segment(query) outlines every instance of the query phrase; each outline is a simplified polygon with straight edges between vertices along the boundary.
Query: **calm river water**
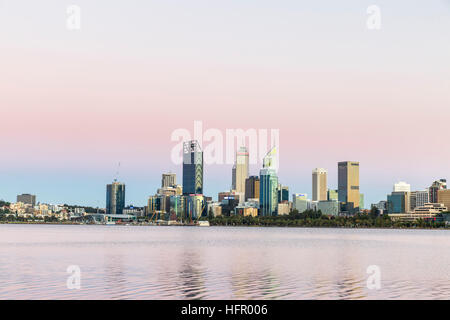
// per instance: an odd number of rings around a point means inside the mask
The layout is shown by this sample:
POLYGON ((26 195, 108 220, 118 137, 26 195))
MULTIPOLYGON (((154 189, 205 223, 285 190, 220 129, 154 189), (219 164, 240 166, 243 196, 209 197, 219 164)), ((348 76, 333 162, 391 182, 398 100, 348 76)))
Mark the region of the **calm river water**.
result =
POLYGON ((161 227, 64 225, 0 225, 0 299, 450 299, 450 230, 380 230, 344 229, 212 227, 161 227), (67 284, 69 266, 78 266, 80 270, 80 289, 68 289, 67 284), (380 288, 368 289, 367 284, 369 266, 378 266, 380 288))

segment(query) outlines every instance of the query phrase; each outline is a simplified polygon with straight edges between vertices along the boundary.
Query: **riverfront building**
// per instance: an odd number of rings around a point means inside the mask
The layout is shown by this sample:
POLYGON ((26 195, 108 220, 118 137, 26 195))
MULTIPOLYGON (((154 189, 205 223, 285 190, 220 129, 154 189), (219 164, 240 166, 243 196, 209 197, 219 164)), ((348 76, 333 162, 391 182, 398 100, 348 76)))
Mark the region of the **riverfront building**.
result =
POLYGON ((24 204, 29 205, 32 207, 35 207, 36 203, 36 197, 35 195, 27 194, 22 194, 17 196, 17 200, 18 204, 19 202, 24 204))
POLYGON ((263 158, 263 169, 260 170, 260 214, 263 216, 267 216, 276 215, 277 206, 278 202, 278 195, 277 191, 278 187, 278 179, 276 169, 276 149, 275 147, 263 158))
POLYGON ((162 174, 162 181, 161 186, 162 188, 171 187, 175 187, 176 185, 176 174, 174 173, 166 173, 162 174))
POLYGON ((199 143, 195 140, 191 140, 183 144, 183 195, 198 194, 203 194, 203 152, 200 147, 199 143))
POLYGON ((249 154, 246 147, 241 147, 236 154, 236 158, 235 165, 233 171, 233 189, 238 193, 245 194, 246 184, 246 180, 249 176, 249 154))
POLYGON ((443 190, 439 190, 438 192, 437 203, 443 204, 445 208, 450 208, 450 190, 445 189, 443 190))
POLYGON ((327 177, 328 173, 326 169, 321 168, 317 168, 313 170, 312 175, 312 200, 315 201, 326 201, 327 199, 327 177))
POLYGON ((245 195, 245 202, 249 199, 259 199, 260 191, 260 180, 258 176, 251 176, 246 180, 245 195))
POLYGON ((292 195, 293 209, 299 210, 297 211, 300 212, 300 213, 305 211, 311 209, 311 201, 307 198, 307 194, 306 194, 297 193, 292 195))
POLYGON ((123 210, 125 206, 125 184, 118 182, 115 179, 112 184, 108 184, 106 190, 106 214, 113 215, 123 214, 123 210))
POLYGON ((409 200, 410 198, 410 193, 408 192, 392 192, 391 195, 387 195, 387 209, 389 214, 401 213, 405 213, 409 212, 410 208, 409 200))
POLYGON ((338 162, 338 197, 340 202, 344 203, 345 211, 351 213, 358 212, 360 205, 360 198, 359 175, 359 162, 345 161, 347 162, 338 162))

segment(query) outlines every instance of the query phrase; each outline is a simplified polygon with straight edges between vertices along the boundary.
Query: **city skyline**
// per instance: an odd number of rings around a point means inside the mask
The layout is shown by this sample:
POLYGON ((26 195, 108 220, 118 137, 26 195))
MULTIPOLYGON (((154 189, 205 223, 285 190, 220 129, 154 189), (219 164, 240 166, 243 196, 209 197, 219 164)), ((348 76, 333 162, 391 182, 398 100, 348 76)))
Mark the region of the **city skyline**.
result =
MULTIPOLYGON (((170 181, 176 181, 178 173, 176 173, 177 170, 171 170, 167 171, 159 172, 159 180, 154 189, 150 191, 145 197, 138 202, 133 202, 132 200, 124 202, 122 206, 132 205, 139 207, 143 207, 147 205, 148 197, 154 194, 154 190, 158 190, 165 183, 164 181, 170 177, 170 181)), ((391 185, 391 190, 386 190, 384 196, 372 202, 365 201, 366 204, 364 209, 370 208, 369 204, 376 204, 381 201, 385 201, 386 197, 392 190, 397 191, 417 190, 416 192, 426 189, 427 191, 431 186, 428 178, 428 186, 420 187, 419 188, 413 187, 404 181, 397 180, 392 180, 391 185), (407 190, 403 190, 406 186, 407 190)), ((97 199, 95 202, 101 205, 96 205, 92 203, 86 203, 80 202, 72 203, 67 201, 51 202, 44 200, 35 201, 39 203, 58 204, 73 204, 81 206, 85 206, 103 208, 107 208, 107 205, 102 205, 106 203, 97 199)), ((314 190, 314 175, 318 172, 324 172, 326 175, 325 182, 330 177, 328 176, 329 169, 321 168, 316 168, 312 170, 313 174, 313 180, 310 184, 310 190, 314 190)), ((200 193, 206 196, 210 196, 216 200, 217 196, 220 192, 228 192, 227 190, 232 191, 232 188, 223 187, 225 188, 219 190, 215 193, 208 193, 206 192, 200 193)), ((327 182, 327 198, 330 191, 338 191, 338 181, 335 184, 327 182)), ((127 191, 128 189, 128 183, 122 179, 119 181, 117 180, 119 173, 116 172, 112 181, 112 184, 120 184, 127 185, 127 191)), ((311 198, 313 201, 313 193, 309 193, 308 190, 297 190, 291 188, 292 194, 298 193, 305 194, 311 194, 311 198)), ((359 174, 359 162, 347 161, 343 162, 337 162, 338 166, 345 163, 347 164, 356 163, 358 166, 358 176, 359 174)), ((260 170, 255 174, 250 172, 249 177, 254 176, 259 177, 260 171, 264 169, 264 164, 261 164, 260 170)), ((13 197, 18 197, 18 195, 30 195, 30 193, 20 192, 13 197)), ((39 192, 31 192, 34 197, 39 196, 39 192)), ((0 196, 0 200, 6 200, 4 201, 15 202, 9 199, 5 199, 0 196)), ((277 174, 277 185, 282 181, 277 174)), ((336 170, 336 178, 339 176, 339 170, 336 170)), ((111 180, 105 184, 109 187, 111 184, 111 180)), ((367 199, 365 192, 360 192, 360 194, 364 194, 364 198, 367 199)), ((431 179, 431 180, 439 182, 440 179, 431 179)), ((183 170, 182 168, 180 176, 183 177, 183 170)), ((201 173, 203 180, 204 168, 201 173)), ((190 144, 196 141, 185 142, 190 144)), ((224 180, 231 178, 225 176, 224 180)), ((289 184, 283 183, 283 185, 287 185, 290 188, 289 184)), ((226 185, 226 181, 222 184, 226 185)), ((128 198, 128 190, 127 192, 127 200, 128 198)), ((207 165, 203 164, 202 167, 207 165)), ((338 180, 338 179, 330 179, 333 180, 338 180)), ((204 183, 202 180, 202 186, 204 183)), ((332 178, 333 174, 330 175, 332 178)), ((233 171, 231 176, 233 176, 233 171)))
MULTIPOLYGON (((298 205, 305 210, 312 208, 336 214, 342 210, 354 214, 360 210, 367 209, 364 205, 364 194, 360 192, 360 182, 359 177, 360 163, 353 161, 338 162, 337 174, 338 178, 337 190, 327 184, 328 169, 316 168, 312 171, 312 200, 307 198, 307 194, 293 193, 292 201, 289 206, 284 208, 283 200, 289 201, 289 186, 282 186, 277 175, 279 167, 278 158, 279 154, 277 146, 273 146, 263 158, 259 176, 248 176, 248 162, 249 154, 246 147, 237 148, 236 158, 232 173, 232 181, 236 184, 236 164, 244 164, 243 169, 239 169, 245 177, 244 192, 237 192, 234 185, 227 191, 219 191, 217 200, 221 202, 221 197, 227 194, 232 195, 233 202, 236 194, 240 198, 239 205, 243 204, 249 198, 259 197, 258 201, 261 215, 278 215, 281 209, 284 214, 293 208, 298 209, 298 205), (258 178, 257 187, 253 185, 253 178, 258 178), (297 201, 296 197, 303 201, 300 205, 297 201), (239 160, 238 153, 245 157, 239 160), (254 193, 259 188, 259 195, 254 193), (323 199, 316 199, 321 195, 323 199)), ((152 207, 154 211, 160 206, 161 210, 166 210, 174 205, 176 214, 181 195, 185 197, 194 212, 204 211, 194 207, 204 206, 206 198, 215 199, 209 195, 203 193, 204 155, 201 147, 197 140, 182 141, 183 149, 182 177, 183 185, 176 184, 176 174, 172 172, 161 172, 161 188, 157 189, 155 196, 150 195, 147 201, 147 208, 152 207), (171 195, 177 197, 161 200, 160 195, 166 196, 171 195)), ((377 202, 371 203, 371 207, 391 213, 405 213, 417 210, 428 210, 428 205, 434 206, 439 203, 442 209, 450 207, 450 195, 446 180, 442 178, 433 182, 431 186, 421 191, 411 191, 411 185, 404 181, 400 181, 393 184, 392 193, 387 195, 387 201, 381 199, 377 202), (442 201, 437 201, 440 196, 442 201)), ((106 198, 105 213, 112 215, 121 215, 123 210, 127 205, 125 198, 125 183, 117 181, 120 167, 120 163, 115 177, 112 183, 106 185, 106 198)), ((36 202, 36 195, 26 194, 19 194, 17 198, 17 203, 31 204, 36 202)), ((242 208, 254 207, 250 202, 246 202, 242 208)), ((136 205, 128 202, 130 213, 136 205)), ((52 205, 60 205, 64 203, 46 203, 52 205)))

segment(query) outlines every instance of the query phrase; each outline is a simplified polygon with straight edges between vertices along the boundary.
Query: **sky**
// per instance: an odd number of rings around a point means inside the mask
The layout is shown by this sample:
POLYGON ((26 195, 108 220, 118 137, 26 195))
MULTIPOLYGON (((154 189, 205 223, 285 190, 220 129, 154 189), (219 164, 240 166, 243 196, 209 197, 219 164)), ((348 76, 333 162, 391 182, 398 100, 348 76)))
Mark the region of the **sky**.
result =
MULTIPOLYGON (((114 179, 120 163, 118 179, 126 184, 126 203, 141 207, 160 185, 162 172, 176 172, 179 184, 182 180, 182 167, 171 160, 171 153, 176 144, 170 137, 175 130, 184 128, 193 133, 194 121, 201 121, 205 130, 216 129, 224 134, 227 129, 279 129, 279 181, 294 193, 311 193, 311 171, 318 166, 329 170, 329 188, 337 189, 337 161, 360 161, 360 189, 365 195, 366 206, 385 199, 395 182, 406 181, 420 191, 439 178, 450 178, 450 155, 448 127, 450 116, 450 0, 344 1, 233 0, 223 1, 162 1, 0 0, 0 199, 14 202, 17 194, 32 193, 42 202, 105 206, 105 185, 114 179), (381 14, 381 30, 369 30, 367 7, 377 5, 381 14), (67 27, 69 5, 80 7, 80 29, 72 30, 67 27)), ((217 198, 217 192, 228 190, 231 184, 231 164, 205 165, 204 174, 204 194, 217 198)), ((257 175, 262 164, 251 165, 250 174, 257 175)))

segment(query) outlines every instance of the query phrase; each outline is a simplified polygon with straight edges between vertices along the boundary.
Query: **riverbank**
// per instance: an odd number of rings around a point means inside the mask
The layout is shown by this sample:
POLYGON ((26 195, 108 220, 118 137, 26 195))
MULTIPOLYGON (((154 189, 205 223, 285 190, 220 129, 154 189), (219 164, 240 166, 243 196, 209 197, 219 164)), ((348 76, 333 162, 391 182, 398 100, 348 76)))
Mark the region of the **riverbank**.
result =
MULTIPOLYGON (((210 223, 209 226, 216 227, 230 227, 253 228, 297 228, 302 229, 306 228, 325 229, 368 229, 391 230, 445 230, 450 229, 450 225, 440 224, 422 225, 424 226, 416 225, 406 225, 400 224, 384 226, 349 225, 307 225, 309 224, 301 225, 290 225, 268 224, 254 224, 250 225, 244 224, 236 224, 232 223, 226 224, 220 224, 210 223)), ((68 225, 99 226, 103 226, 107 227, 112 225, 102 224, 83 223, 61 222, 21 222, 18 221, 14 222, 0 222, 0 225, 68 225)), ((163 224, 141 223, 118 224, 118 223, 111 226, 130 226, 151 227, 155 226, 162 227, 183 227, 187 226, 200 227, 196 224, 163 224)))

